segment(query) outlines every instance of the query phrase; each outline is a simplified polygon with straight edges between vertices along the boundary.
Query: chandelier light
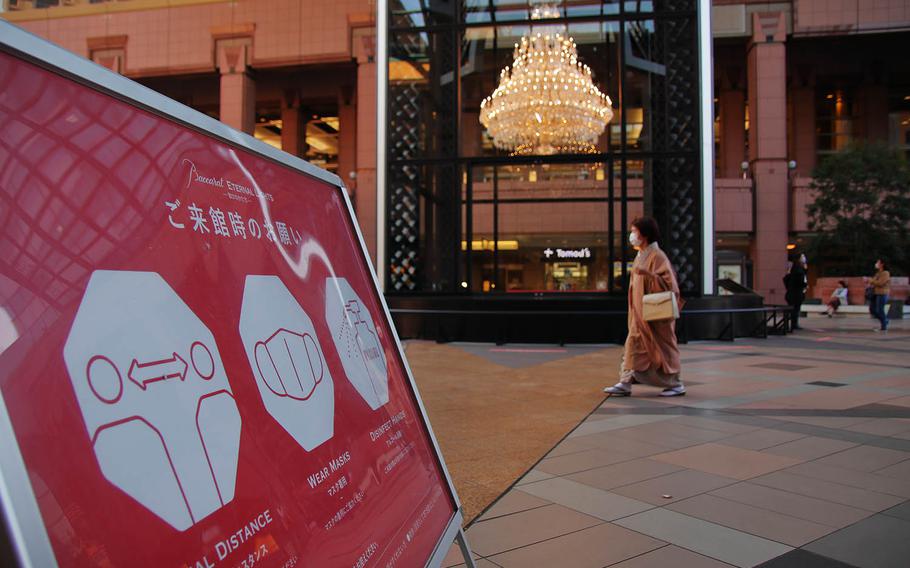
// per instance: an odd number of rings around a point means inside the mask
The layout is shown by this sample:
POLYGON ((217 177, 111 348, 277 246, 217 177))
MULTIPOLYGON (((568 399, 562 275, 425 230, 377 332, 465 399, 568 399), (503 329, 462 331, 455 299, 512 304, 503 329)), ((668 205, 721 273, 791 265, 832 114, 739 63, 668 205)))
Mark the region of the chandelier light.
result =
MULTIPOLYGON (((590 68, 579 60, 574 39, 554 30, 552 25, 535 33, 534 28, 515 45, 513 65, 502 70, 497 88, 481 104, 480 121, 490 134, 497 148, 508 150, 514 155, 569 153, 595 153, 597 140, 613 116, 611 100, 593 84, 590 68)), ((535 7, 531 16, 532 20, 559 18, 559 11, 549 4, 535 7)))

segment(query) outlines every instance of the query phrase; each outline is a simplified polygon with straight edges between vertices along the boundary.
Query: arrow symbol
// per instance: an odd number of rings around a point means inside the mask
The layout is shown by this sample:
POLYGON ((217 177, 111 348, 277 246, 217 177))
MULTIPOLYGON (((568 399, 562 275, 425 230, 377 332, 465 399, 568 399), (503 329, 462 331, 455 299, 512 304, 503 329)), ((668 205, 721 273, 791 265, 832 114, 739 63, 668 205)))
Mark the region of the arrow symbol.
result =
POLYGON ((143 390, 146 390, 148 385, 152 383, 176 378, 181 380, 185 379, 188 367, 187 362, 174 351, 171 358, 143 363, 139 363, 137 359, 133 359, 128 374, 128 378, 143 390))

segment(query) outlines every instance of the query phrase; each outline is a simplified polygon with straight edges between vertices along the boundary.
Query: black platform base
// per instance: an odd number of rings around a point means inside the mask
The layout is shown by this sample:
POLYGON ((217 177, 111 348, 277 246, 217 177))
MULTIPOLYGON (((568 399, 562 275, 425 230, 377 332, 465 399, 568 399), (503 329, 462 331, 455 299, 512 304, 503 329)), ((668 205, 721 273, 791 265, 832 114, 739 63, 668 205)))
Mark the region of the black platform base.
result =
MULTIPOLYGON (((529 294, 466 296, 411 295, 386 297, 401 339, 428 339, 440 341, 467 341, 503 343, 623 343, 627 333, 627 301, 625 297, 593 294, 564 293, 551 295, 529 294)), ((676 328, 680 341, 762 336, 770 333, 785 333, 788 322, 785 309, 765 306, 761 297, 749 294, 705 297, 688 299, 676 328)))

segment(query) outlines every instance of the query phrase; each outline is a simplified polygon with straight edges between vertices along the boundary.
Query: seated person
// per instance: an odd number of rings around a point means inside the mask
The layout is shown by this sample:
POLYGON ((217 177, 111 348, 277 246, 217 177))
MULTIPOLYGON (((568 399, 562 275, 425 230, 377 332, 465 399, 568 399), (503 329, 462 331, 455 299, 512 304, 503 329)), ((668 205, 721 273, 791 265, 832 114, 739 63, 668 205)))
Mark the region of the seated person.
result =
POLYGON ((841 305, 848 305, 848 286, 845 280, 840 280, 838 283, 838 287, 833 291, 827 304, 827 308, 826 313, 830 319, 833 315, 841 305))

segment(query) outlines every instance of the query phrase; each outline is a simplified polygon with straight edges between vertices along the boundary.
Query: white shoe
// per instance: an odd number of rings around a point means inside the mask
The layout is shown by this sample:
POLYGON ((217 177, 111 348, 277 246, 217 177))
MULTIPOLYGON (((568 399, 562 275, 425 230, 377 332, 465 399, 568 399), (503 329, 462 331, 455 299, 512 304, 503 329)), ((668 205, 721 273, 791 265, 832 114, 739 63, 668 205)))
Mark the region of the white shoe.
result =
POLYGON ((604 388, 603 392, 615 396, 631 396, 631 387, 621 382, 620 382, 615 385, 611 387, 604 388))
POLYGON ((675 387, 664 389, 659 395, 665 397, 680 396, 685 396, 686 392, 685 388, 682 384, 675 387))

